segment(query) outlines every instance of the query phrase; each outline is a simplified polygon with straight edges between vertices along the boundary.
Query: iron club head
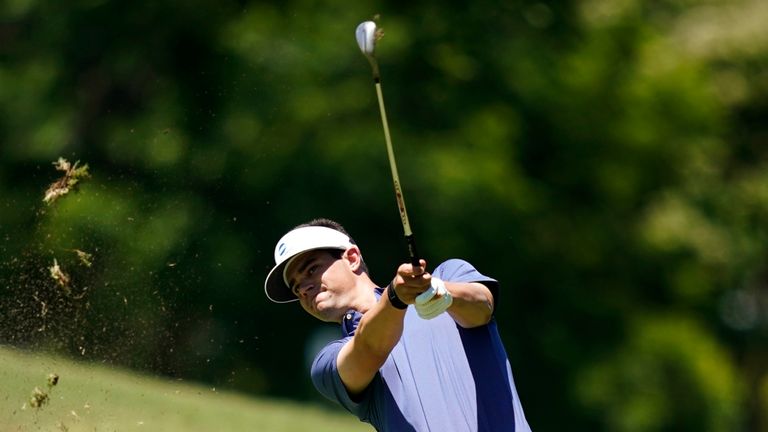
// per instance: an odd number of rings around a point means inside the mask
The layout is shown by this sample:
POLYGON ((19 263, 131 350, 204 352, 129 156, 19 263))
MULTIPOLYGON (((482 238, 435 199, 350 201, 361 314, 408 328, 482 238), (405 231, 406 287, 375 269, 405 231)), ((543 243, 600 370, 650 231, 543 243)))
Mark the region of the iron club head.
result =
POLYGON ((377 29, 375 22, 371 21, 366 21, 360 24, 359 24, 356 30, 356 39, 361 51, 366 57, 374 55, 377 29))
POLYGON ((359 24, 355 32, 358 45, 361 51, 370 62, 372 69, 373 77, 376 82, 379 82, 380 78, 378 65, 375 56, 375 45, 378 39, 380 39, 383 34, 381 30, 377 28, 376 23, 372 21, 366 21, 360 24, 359 24))

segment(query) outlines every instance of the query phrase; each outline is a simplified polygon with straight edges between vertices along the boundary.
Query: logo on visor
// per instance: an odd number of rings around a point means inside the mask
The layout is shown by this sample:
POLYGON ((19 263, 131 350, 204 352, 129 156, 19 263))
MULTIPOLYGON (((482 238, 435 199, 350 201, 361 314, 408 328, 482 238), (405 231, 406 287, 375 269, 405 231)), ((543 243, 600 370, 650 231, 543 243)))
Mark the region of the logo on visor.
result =
POLYGON ((284 243, 280 243, 282 244, 278 245, 278 255, 281 256, 286 252, 286 244, 284 243))

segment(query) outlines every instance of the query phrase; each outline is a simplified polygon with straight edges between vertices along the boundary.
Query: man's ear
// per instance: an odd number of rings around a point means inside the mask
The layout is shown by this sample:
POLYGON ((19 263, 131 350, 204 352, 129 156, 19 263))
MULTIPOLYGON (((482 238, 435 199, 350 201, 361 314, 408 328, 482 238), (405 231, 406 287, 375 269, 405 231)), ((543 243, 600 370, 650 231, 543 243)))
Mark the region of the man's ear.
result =
POLYGON ((363 266, 362 265, 363 262, 361 252, 357 246, 352 246, 344 252, 343 256, 349 263, 350 267, 352 271, 359 274, 362 270, 363 266))

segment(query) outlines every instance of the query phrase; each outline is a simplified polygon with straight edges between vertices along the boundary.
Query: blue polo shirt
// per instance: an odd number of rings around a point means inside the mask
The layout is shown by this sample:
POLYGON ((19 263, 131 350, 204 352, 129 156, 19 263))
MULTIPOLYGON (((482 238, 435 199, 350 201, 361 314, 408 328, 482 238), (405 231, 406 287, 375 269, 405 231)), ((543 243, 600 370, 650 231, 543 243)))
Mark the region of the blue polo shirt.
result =
MULTIPOLYGON (((369 386, 356 402, 351 399, 340 379, 336 361, 340 349, 354 334, 362 314, 355 311, 348 312, 342 323, 342 338, 329 343, 316 355, 311 372, 313 383, 324 396, 339 403, 362 421, 372 424, 378 431, 401 432, 417 431, 450 432, 494 432, 507 431, 530 432, 515 387, 510 365, 494 319, 486 325, 470 329, 461 328, 446 312, 431 320, 421 319, 413 306, 406 311, 404 331, 400 340, 369 386)), ((434 270, 433 276, 450 282, 480 282, 486 284, 495 293, 498 284, 495 280, 481 274, 467 261, 452 259, 441 264, 434 270)), ((377 289, 377 295, 381 297, 382 289, 377 289)))

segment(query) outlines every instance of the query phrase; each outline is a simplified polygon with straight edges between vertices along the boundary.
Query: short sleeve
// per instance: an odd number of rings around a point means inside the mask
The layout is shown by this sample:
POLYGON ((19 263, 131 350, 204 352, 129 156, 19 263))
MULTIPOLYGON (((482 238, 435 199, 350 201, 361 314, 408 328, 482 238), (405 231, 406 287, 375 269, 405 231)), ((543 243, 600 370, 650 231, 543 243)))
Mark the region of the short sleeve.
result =
POLYGON ((489 288, 494 298, 494 303, 498 305, 499 286, 498 281, 479 272, 473 265, 466 261, 461 259, 450 259, 440 264, 434 271, 432 275, 445 281, 454 282, 466 282, 464 283, 478 282, 483 284, 489 288))
POLYGON ((351 337, 348 337, 328 343, 316 356, 311 367, 311 377, 314 385, 319 392, 327 398, 338 403, 350 412, 361 418, 365 406, 365 402, 356 402, 352 400, 343 383, 340 377, 337 366, 337 358, 340 351, 344 344, 348 342, 351 337))

